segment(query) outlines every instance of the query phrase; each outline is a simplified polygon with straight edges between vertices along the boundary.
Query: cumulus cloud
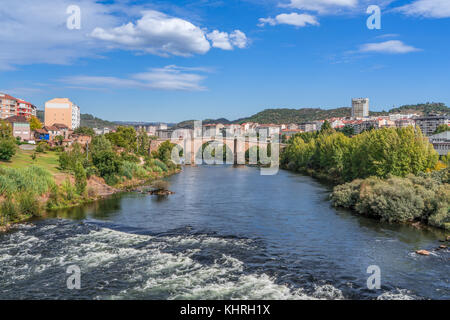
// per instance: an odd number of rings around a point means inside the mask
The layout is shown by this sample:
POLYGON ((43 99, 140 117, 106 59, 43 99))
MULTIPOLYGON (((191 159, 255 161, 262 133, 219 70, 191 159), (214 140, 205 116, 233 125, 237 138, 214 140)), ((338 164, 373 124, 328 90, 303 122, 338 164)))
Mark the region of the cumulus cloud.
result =
POLYGON ((153 11, 144 11, 142 18, 135 23, 130 22, 121 26, 110 29, 104 29, 99 27, 94 29, 91 35, 94 38, 106 41, 111 44, 124 48, 136 50, 141 50, 148 53, 168 56, 166 55, 188 56, 194 54, 204 54, 210 50, 210 44, 206 38, 203 30, 189 22, 180 18, 172 17, 160 12, 152 10, 153 11))
POLYGON ((319 24, 315 17, 311 15, 307 14, 289 13, 291 14, 281 14, 273 18, 260 18, 258 26, 264 26, 268 24, 272 26, 280 24, 284 24, 291 25, 298 27, 304 27, 308 25, 319 25, 319 24))
POLYGON ((360 52, 374 52, 378 53, 399 54, 403 54, 417 51, 421 50, 405 44, 402 41, 396 40, 387 41, 378 43, 369 43, 365 44, 360 47, 360 52))
POLYGON ((350 8, 354 7, 358 5, 358 0, 290 0, 290 3, 282 6, 303 10, 316 11, 320 13, 325 13, 331 10, 342 8, 350 8))
POLYGON ((187 68, 174 65, 170 65, 162 68, 152 68, 140 73, 137 73, 125 78, 104 76, 89 76, 83 75, 67 77, 60 80, 70 85, 74 86, 104 89, 105 87, 126 88, 137 88, 149 90, 162 90, 185 91, 201 91, 207 89, 200 83, 205 79, 204 75, 199 73, 211 72, 206 68, 187 68))
MULTIPOLYGON (((130 5, 129 1, 102 2, 94 0, 79 0, 75 3, 81 8, 81 30, 70 30, 65 26, 68 18, 67 8, 74 3, 72 0, 23 0, 19 1, 9 1, 7 6, 0 6, 0 37, 1 41, 0 60, 0 70, 14 69, 16 65, 43 63, 50 64, 70 64, 83 57, 99 57, 109 49, 124 49, 165 56, 175 55, 180 56, 190 56, 196 54, 206 54, 211 48, 211 43, 206 39, 207 29, 180 18, 172 17, 157 11, 145 11, 142 5, 130 5), (134 23, 133 17, 138 17, 134 23)), ((232 46, 239 48, 245 47, 247 42, 245 35, 241 32, 236 31, 228 35, 232 46)))
POLYGON ((230 34, 216 30, 212 32, 207 34, 207 38, 212 42, 212 47, 219 48, 225 50, 233 50, 234 47, 245 48, 248 44, 248 40, 245 34, 239 30, 236 30, 230 34))
POLYGON ((412 3, 401 7, 396 10, 403 12, 408 15, 415 16, 423 16, 429 18, 446 18, 450 17, 450 0, 417 0, 412 3))

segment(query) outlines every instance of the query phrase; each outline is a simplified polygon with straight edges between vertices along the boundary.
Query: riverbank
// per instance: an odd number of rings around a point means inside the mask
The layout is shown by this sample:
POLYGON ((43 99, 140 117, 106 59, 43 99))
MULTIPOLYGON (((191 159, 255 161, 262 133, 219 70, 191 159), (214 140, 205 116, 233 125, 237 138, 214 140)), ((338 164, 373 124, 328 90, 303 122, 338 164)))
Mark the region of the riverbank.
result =
POLYGON ((52 211, 77 207, 100 200, 107 198, 118 193, 130 191, 137 187, 149 184, 157 180, 166 178, 181 171, 182 170, 177 167, 166 172, 154 172, 145 178, 137 178, 127 179, 114 186, 108 185, 105 180, 97 176, 92 176, 86 179, 86 191, 80 195, 75 192, 76 180, 74 176, 68 173, 61 172, 52 174, 54 183, 48 188, 48 192, 43 193, 36 197, 30 194, 28 200, 32 203, 28 204, 23 204, 25 197, 20 197, 16 200, 11 194, 0 196, 0 232, 8 231, 15 224, 25 223, 31 219, 38 217, 45 217, 47 213, 52 211), (31 208, 23 208, 27 206, 31 208))

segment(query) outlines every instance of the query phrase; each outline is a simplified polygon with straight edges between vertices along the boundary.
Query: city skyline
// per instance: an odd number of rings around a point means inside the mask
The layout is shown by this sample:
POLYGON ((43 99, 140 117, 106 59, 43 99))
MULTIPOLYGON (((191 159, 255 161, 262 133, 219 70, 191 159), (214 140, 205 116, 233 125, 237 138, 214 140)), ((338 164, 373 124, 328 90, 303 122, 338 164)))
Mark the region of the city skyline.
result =
POLYGON ((450 48, 448 41, 443 41, 450 26, 450 6, 438 0, 429 0, 426 7, 423 0, 405 1, 358 0, 338 1, 251 1, 182 1, 178 6, 159 0, 146 5, 143 1, 112 1, 105 3, 63 0, 53 4, 45 0, 38 6, 27 0, 0 8, 4 53, 0 58, 0 91, 28 100, 42 110, 45 102, 55 97, 68 98, 81 107, 82 113, 89 113, 106 120, 176 122, 192 119, 225 118, 232 120, 248 116, 269 108, 324 108, 351 107, 351 97, 370 97, 372 111, 389 110, 392 106, 430 102, 450 103, 450 94, 445 88, 448 81, 445 71, 450 67, 446 54, 450 48), (381 9, 381 30, 369 30, 366 23, 370 15, 366 11, 369 5, 379 5, 381 9), (68 29, 66 23, 71 14, 67 10, 71 4, 80 7, 80 29, 68 29), (43 11, 52 5, 51 17, 43 11))

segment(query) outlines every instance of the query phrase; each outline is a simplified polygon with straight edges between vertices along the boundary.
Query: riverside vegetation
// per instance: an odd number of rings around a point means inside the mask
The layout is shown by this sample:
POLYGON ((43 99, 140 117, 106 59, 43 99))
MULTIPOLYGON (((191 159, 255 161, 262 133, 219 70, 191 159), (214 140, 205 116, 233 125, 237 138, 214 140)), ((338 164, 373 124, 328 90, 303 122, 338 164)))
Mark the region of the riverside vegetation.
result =
POLYGON ((449 156, 443 157, 440 161, 438 155, 421 131, 412 127, 404 128, 385 128, 367 131, 351 137, 332 129, 326 122, 319 132, 297 134, 288 141, 288 145, 281 156, 281 165, 287 169, 304 173, 333 182, 336 186, 330 196, 334 206, 352 209, 359 214, 365 215, 389 222, 420 222, 441 228, 450 229, 450 207, 449 156))
MULTIPOLYGON (((116 132, 105 135, 93 136, 92 141, 86 148, 76 143, 66 150, 62 147, 50 148, 41 145, 41 153, 58 153, 58 168, 56 173, 36 165, 36 152, 32 154, 29 161, 32 165, 24 166, 16 168, 0 167, 0 225, 6 225, 40 215, 46 210, 75 206, 98 198, 97 190, 90 185, 90 181, 95 180, 97 186, 109 187, 110 193, 160 179, 177 172, 179 168, 170 160, 171 152, 174 145, 167 141, 161 145, 158 151, 149 154, 150 139, 145 132, 137 132, 131 127, 118 127, 116 132), (66 177, 61 181, 57 181, 56 176, 66 177)), ((16 152, 17 146, 13 147, 12 156, 16 152)), ((8 131, 3 132, 9 140, 8 131)))

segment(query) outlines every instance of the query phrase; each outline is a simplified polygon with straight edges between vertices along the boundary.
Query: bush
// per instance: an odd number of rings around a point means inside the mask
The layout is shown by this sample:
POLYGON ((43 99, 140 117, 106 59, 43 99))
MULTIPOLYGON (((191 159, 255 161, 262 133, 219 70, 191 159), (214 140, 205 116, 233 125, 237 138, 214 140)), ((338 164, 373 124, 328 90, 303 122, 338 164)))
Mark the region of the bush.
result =
POLYGON ((47 150, 48 146, 46 142, 40 142, 37 146, 35 150, 35 151, 39 153, 43 153, 47 150))
POLYGON ((168 190, 169 186, 169 182, 164 180, 157 180, 152 183, 152 187, 157 191, 164 191, 168 190))
POLYGON ((162 171, 167 172, 168 170, 168 168, 166 164, 160 160, 158 159, 154 159, 153 162, 153 164, 159 167, 162 171))
POLYGON ((0 212, 3 217, 5 217, 7 221, 10 221, 15 219, 18 217, 19 211, 16 205, 13 201, 11 197, 8 196, 1 204, 0 207, 0 212))
POLYGON ((419 176, 409 175, 405 178, 401 178, 391 176, 386 179, 382 179, 373 177, 362 180, 358 180, 335 187, 331 196, 332 201, 334 206, 354 209, 357 213, 377 218, 384 221, 393 222, 403 222, 422 221, 436 227, 449 228, 450 218, 449 208, 450 202, 450 185, 444 182, 445 172, 448 168, 439 173, 422 174, 419 176))
POLYGON ((75 184, 77 192, 79 195, 83 195, 85 193, 87 184, 86 172, 81 163, 82 162, 77 162, 74 172, 75 176, 75 184))
POLYGON ((35 166, 29 166, 31 167, 17 169, 7 168, 0 168, 0 194, 5 196, 20 193, 30 192, 36 195, 41 195, 47 193, 54 184, 54 180, 52 174, 43 168, 35 166))
POLYGON ((31 193, 20 193, 17 197, 19 212, 24 215, 31 216, 36 216, 39 214, 40 210, 40 204, 38 199, 37 196, 31 193))
POLYGON ((15 155, 17 146, 16 145, 15 140, 11 138, 2 138, 4 139, 0 139, 0 160, 7 161, 8 161, 15 155))
POLYGON ((72 201, 72 200, 76 199, 76 193, 77 195, 76 189, 72 184, 69 179, 66 179, 62 185, 61 187, 65 197, 68 201, 72 201))
POLYGON ((116 175, 112 175, 113 174, 109 175, 106 175, 104 178, 105 181, 108 185, 113 186, 120 182, 119 181, 118 177, 116 175))

